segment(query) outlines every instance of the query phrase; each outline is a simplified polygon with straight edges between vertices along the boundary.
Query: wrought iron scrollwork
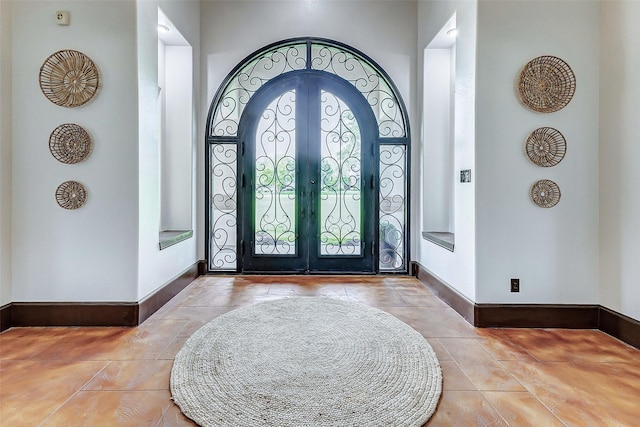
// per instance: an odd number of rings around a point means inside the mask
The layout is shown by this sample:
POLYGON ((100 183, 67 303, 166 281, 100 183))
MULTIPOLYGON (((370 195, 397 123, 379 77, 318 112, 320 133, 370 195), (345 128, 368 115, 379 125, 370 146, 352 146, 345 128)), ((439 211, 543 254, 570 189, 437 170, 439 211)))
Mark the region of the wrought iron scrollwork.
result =
POLYGON ((278 47, 263 53, 252 60, 239 70, 228 83, 219 101, 214 114, 210 134, 212 136, 236 136, 240 118, 245 107, 253 95, 260 87, 273 78, 285 73, 306 68, 307 59, 306 44, 296 44, 278 47))
POLYGON ((216 100, 215 110, 211 118, 209 137, 237 136, 239 121, 245 107, 255 92, 268 81, 282 74, 299 70, 310 69, 322 71, 337 75, 352 84, 366 98, 375 114, 380 137, 407 137, 406 125, 400 100, 386 77, 368 60, 359 54, 346 48, 320 40, 303 41, 276 46, 255 55, 230 78, 221 94, 216 100))
MULTIPOLYGON (((381 242, 379 248, 380 269, 386 271, 406 271, 407 189, 407 146, 409 142, 409 126, 404 105, 395 87, 381 68, 365 55, 340 43, 322 39, 299 38, 290 40, 264 48, 244 60, 224 82, 214 100, 208 117, 207 138, 209 145, 209 215, 208 228, 209 269, 221 271, 237 271, 239 257, 238 238, 238 158, 241 148, 238 139, 238 131, 242 114, 253 95, 267 82, 286 73, 331 73, 343 79, 355 87, 368 102, 377 121, 379 152, 379 219, 381 242)), ((362 195, 354 191, 361 183, 360 170, 352 169, 350 150, 360 151, 350 139, 359 133, 352 125, 349 112, 334 110, 339 120, 338 130, 326 128, 336 145, 331 156, 321 160, 321 186, 323 191, 321 203, 330 202, 326 195, 332 192, 336 200, 331 207, 319 207, 326 212, 326 231, 334 236, 321 236, 321 253, 329 253, 358 255, 361 251, 361 213, 351 208, 360 204, 362 195)), ((265 174, 267 166, 256 159, 256 181, 253 188, 261 188, 256 197, 264 197, 274 189, 280 191, 279 195, 271 194, 269 202, 286 210, 288 205, 295 205, 295 170, 287 157, 278 155, 271 166, 278 176, 277 183, 269 184, 265 174)), ((294 246, 295 214, 289 214, 288 223, 255 226, 259 232, 254 237, 254 249, 261 246, 266 250, 271 247, 279 253, 288 253, 294 246)), ((281 127, 286 129, 290 125, 281 121, 281 127)), ((330 145, 324 137, 323 145, 330 145)))
POLYGON ((362 93, 367 100, 374 112, 378 123, 380 137, 402 137, 406 136, 405 126, 401 108, 397 97, 384 77, 365 60, 354 53, 337 47, 324 45, 313 45, 311 51, 311 68, 335 74, 346 80, 362 93))
POLYGON ((405 245, 406 209, 406 147, 402 145, 381 145, 380 150, 379 217, 380 240, 379 263, 380 270, 399 270, 405 268, 405 245))
POLYGON ((216 144, 211 146, 210 153, 210 187, 211 191, 210 210, 210 234, 209 241, 210 263, 211 267, 220 270, 235 270, 237 259, 236 237, 237 213, 237 146, 233 144, 216 144))
POLYGON ((352 111, 334 94, 323 91, 321 97, 321 199, 320 203, 322 229, 320 235, 320 255, 359 255, 361 251, 361 230, 360 217, 361 189, 361 137, 358 124, 352 111))
POLYGON ((256 142, 255 177, 255 253, 263 255, 267 254, 274 255, 294 254, 296 250, 295 201, 296 168, 295 153, 296 148, 295 133, 295 91, 288 91, 277 98, 264 110, 258 125, 256 142))

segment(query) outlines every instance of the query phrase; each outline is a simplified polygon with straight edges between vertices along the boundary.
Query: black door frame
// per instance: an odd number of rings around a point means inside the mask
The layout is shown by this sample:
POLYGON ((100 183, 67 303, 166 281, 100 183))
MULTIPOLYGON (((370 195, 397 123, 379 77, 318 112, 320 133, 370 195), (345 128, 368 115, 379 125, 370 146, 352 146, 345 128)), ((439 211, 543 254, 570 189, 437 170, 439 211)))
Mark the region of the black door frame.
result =
POLYGON ((377 171, 378 140, 376 119, 366 99, 348 82, 335 75, 317 70, 301 70, 279 76, 264 84, 254 95, 246 107, 240 120, 238 133, 240 146, 238 182, 241 186, 238 209, 238 245, 241 253, 239 269, 244 273, 375 273, 378 259, 376 248, 378 216, 377 171), (296 255, 255 255, 254 250, 254 184, 255 134, 260 117, 264 110, 277 96, 292 89, 296 90, 296 161, 298 165, 296 176, 296 199, 301 201, 295 212, 296 233, 298 241, 296 255), (361 224, 362 234, 361 255, 321 255, 319 237, 316 231, 321 229, 319 210, 320 179, 320 95, 323 90, 338 96, 350 109, 356 118, 361 134, 361 224))
MULTIPOLYGON (((218 88, 210 104, 206 122, 204 163, 207 176, 204 181, 205 199, 204 220, 206 227, 204 252, 208 274, 242 272, 242 255, 237 230, 242 193, 238 180, 240 164, 238 160, 241 150, 238 134, 238 124, 244 107, 261 86, 282 75, 303 69, 327 72, 345 79, 367 99, 378 124, 377 145, 377 177, 381 186, 375 193, 378 216, 375 220, 381 228, 388 223, 396 225, 398 239, 390 249, 375 248, 377 260, 375 271, 387 274, 408 274, 410 265, 411 227, 410 217, 411 207, 411 133, 407 109, 397 87, 386 71, 366 54, 342 42, 318 37, 296 37, 275 42, 258 49, 239 62, 226 76, 218 88), (353 67, 357 67, 368 83, 362 86, 358 75, 351 79, 353 67), (386 262, 390 252, 393 256, 393 265, 386 262), (404 184, 393 183, 398 178, 404 178, 404 184), (396 210, 381 209, 381 204, 396 210)), ((379 229, 374 232, 382 239, 383 231, 379 229)))

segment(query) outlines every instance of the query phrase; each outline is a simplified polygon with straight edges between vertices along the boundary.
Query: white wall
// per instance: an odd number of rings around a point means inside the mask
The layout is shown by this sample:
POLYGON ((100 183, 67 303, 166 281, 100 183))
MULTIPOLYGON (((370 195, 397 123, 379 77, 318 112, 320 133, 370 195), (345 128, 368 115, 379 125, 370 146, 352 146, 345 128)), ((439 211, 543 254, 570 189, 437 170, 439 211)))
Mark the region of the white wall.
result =
POLYGON ((478 18, 476 147, 477 279, 477 303, 546 303, 593 304, 598 302, 598 1, 483 1, 479 1, 478 18), (548 114, 536 113, 520 105, 515 88, 520 69, 530 60, 541 55, 552 55, 562 58, 572 67, 577 79, 577 89, 571 103, 560 111, 548 114), (567 154, 560 164, 551 168, 543 168, 533 165, 524 154, 524 142, 531 131, 542 126, 551 126, 561 131, 567 140, 567 154), (535 181, 544 178, 554 180, 561 189, 562 197, 557 207, 546 209, 537 207, 529 198, 529 188, 535 181), (520 278, 520 293, 510 293, 510 278, 520 278))
POLYGON ((638 165, 640 161, 640 129, 638 125, 638 114, 640 110, 640 30, 640 3, 635 1, 619 1, 615 2, 600 2, 600 147, 599 154, 600 186, 600 304, 640 320, 640 197, 638 187, 638 165))
MULTIPOLYGON (((159 138, 158 91, 158 41, 157 37, 158 7, 164 12, 193 48, 193 52, 199 52, 200 46, 199 40, 200 6, 199 2, 155 1, 138 0, 136 4, 137 20, 137 46, 137 92, 139 100, 137 114, 140 125, 139 138, 136 144, 139 148, 139 198, 138 276, 137 299, 141 300, 181 273, 196 262, 196 238, 188 239, 161 251, 158 245, 158 235, 160 228, 161 208, 160 204, 159 153, 160 143, 159 138)), ((199 70, 198 54, 194 58, 193 70, 199 70)), ((195 131, 190 141, 195 151, 196 137, 195 131)), ((197 73, 192 80, 196 83, 200 77, 197 73)), ((197 84, 193 94, 199 94, 197 84)), ((196 195, 201 191, 193 187, 196 195)), ((197 222, 194 216, 192 223, 197 222)))
POLYGON ((129 2, 95 1, 88 2, 68 1, 19 1, 13 3, 13 142, 13 166, 12 177, 13 235, 12 243, 13 301, 135 301, 137 280, 138 198, 137 190, 138 150, 135 25, 135 3, 129 2), (96 97, 89 103, 77 108, 62 108, 47 100, 40 91, 38 82, 39 68, 48 56, 61 49, 75 49, 83 52, 92 59, 100 70, 101 88, 96 97), (94 145, 91 155, 84 162, 73 165, 62 164, 53 158, 48 149, 50 131, 62 123, 76 123, 84 127, 92 137, 94 145), (69 179, 81 181, 89 192, 85 207, 71 211, 60 208, 55 201, 54 192, 59 184, 69 179), (70 10, 71 26, 58 26, 55 22, 56 10, 70 10))
POLYGON ((152 2, 131 0, 78 2, 21 1, 13 3, 13 52, 12 61, 13 81, 13 141, 22 141, 13 148, 12 296, 13 301, 138 301, 182 272, 196 261, 195 238, 159 253, 158 245, 159 219, 157 73, 157 20, 159 3, 195 48, 199 49, 199 2, 152 2), (101 88, 94 100, 81 107, 70 109, 54 105, 43 96, 38 85, 38 73, 43 60, 60 49, 77 49, 91 57, 100 70, 101 88), (55 127, 68 121, 84 126, 93 138, 94 148, 88 159, 76 165, 67 165, 57 162, 48 151, 48 136, 55 127), (55 202, 54 191, 61 182, 71 179, 81 181, 89 191, 86 206, 73 211, 62 210, 55 202), (57 26, 54 18, 56 10, 70 10, 71 26, 57 26))
MULTIPOLYGON (((472 300, 476 299, 476 284, 475 183, 476 179, 474 175, 475 137, 476 25, 477 5, 475 1, 456 1, 418 2, 418 41, 417 48, 420 54, 455 13, 458 32, 456 44, 456 58, 454 135, 453 166, 454 176, 464 169, 472 169, 472 183, 461 184, 457 179, 454 184, 453 207, 454 212, 453 225, 455 232, 455 251, 451 252, 420 237, 420 219, 425 215, 424 208, 418 204, 414 204, 414 221, 418 232, 413 234, 417 247, 412 258, 466 297, 472 300)), ((412 158, 414 171, 418 171, 423 167, 420 163, 422 143, 416 140, 414 145, 412 158)), ((414 178, 413 189, 413 199, 419 201, 423 183, 419 180, 414 178)), ((418 64, 418 76, 423 76, 423 66, 422 61, 418 64)), ((423 83, 420 78, 417 83, 418 93, 422 93, 423 83)), ((421 133, 428 134, 431 129, 423 128, 421 133)), ((422 112, 418 110, 418 117, 422 116, 422 112)))
POLYGON ((11 82, 12 74, 11 67, 3 64, 10 64, 12 56, 11 42, 12 22, 12 3, 7 1, 0 1, 0 61, 3 65, 0 69, 0 306, 11 302, 11 211, 11 173, 12 127, 11 112, 12 90, 11 82))

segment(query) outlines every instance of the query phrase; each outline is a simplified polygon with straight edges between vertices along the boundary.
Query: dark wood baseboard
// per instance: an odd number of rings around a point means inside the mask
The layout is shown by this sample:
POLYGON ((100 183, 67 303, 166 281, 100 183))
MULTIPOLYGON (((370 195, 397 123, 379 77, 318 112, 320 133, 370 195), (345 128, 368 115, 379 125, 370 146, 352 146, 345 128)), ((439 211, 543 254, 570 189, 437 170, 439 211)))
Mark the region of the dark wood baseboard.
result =
POLYGON ((535 328, 598 329, 598 305, 557 305, 535 304, 475 304, 474 326, 483 328, 488 327, 535 328))
POLYGON ((438 297, 450 306, 471 324, 474 324, 474 303, 470 300, 455 290, 425 268, 419 264, 414 262, 412 271, 415 276, 423 283, 429 287, 438 297))
POLYGON ((181 274, 147 297, 139 303, 139 311, 138 324, 143 322, 191 283, 196 278, 200 275, 200 263, 205 261, 198 261, 181 274))
POLYGON ((86 303, 68 302, 55 303, 43 302, 13 302, 0 308, 0 332, 11 327, 27 326, 119 326, 130 327, 139 325, 181 291, 206 270, 206 262, 198 261, 183 272, 140 302, 86 303))
POLYGON ((601 306, 599 312, 599 329, 606 333, 619 339, 635 347, 640 349, 640 321, 634 319, 605 307, 601 306))
POLYGON ((0 307, 0 332, 1 332, 11 327, 11 320, 12 304, 10 303, 0 307))
POLYGON ((640 348, 640 322, 601 305, 559 305, 537 304, 475 304, 460 294, 439 278, 418 263, 413 263, 412 272, 417 278, 470 323, 476 327, 545 328, 598 329, 637 348, 640 348))
POLYGON ((107 303, 91 303, 63 302, 59 303, 37 302, 13 302, 12 306, 11 319, 11 327, 52 326, 137 326, 138 305, 134 303, 121 302, 107 303))

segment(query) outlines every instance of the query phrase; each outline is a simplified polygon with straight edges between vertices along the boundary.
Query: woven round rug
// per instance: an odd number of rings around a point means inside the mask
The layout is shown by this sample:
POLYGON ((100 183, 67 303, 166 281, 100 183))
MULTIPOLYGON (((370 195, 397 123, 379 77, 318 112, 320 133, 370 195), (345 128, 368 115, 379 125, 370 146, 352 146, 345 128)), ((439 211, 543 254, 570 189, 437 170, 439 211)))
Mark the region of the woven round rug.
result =
POLYGON ((435 411, 442 389, 442 375, 436 355, 428 343, 417 331, 386 312, 350 301, 315 297, 293 297, 260 303, 224 314, 201 328, 189 338, 175 359, 171 375, 171 391, 174 401, 186 416, 203 426, 386 426, 422 426, 435 411))

